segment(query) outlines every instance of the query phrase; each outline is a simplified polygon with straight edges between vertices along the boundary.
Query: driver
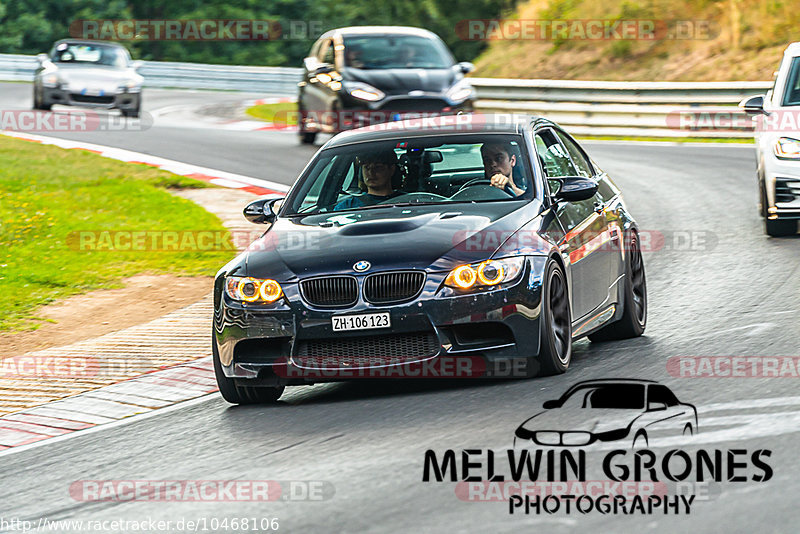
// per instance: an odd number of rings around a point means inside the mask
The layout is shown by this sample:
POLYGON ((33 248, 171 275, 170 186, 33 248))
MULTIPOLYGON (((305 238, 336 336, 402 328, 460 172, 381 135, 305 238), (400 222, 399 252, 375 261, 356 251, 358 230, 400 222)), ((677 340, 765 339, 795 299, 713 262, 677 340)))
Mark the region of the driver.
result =
POLYGON ((490 181, 492 186, 511 192, 517 196, 524 194, 525 190, 517 186, 513 178, 514 171, 517 161, 517 157, 513 153, 510 143, 485 143, 481 148, 481 156, 483 161, 485 176, 490 181))
POLYGON ((368 153, 358 157, 356 163, 361 166, 362 177, 358 184, 362 189, 366 188, 366 194, 350 197, 336 204, 334 209, 338 210, 355 208, 377 204, 403 193, 394 190, 393 180, 398 172, 397 157, 392 149, 368 153))

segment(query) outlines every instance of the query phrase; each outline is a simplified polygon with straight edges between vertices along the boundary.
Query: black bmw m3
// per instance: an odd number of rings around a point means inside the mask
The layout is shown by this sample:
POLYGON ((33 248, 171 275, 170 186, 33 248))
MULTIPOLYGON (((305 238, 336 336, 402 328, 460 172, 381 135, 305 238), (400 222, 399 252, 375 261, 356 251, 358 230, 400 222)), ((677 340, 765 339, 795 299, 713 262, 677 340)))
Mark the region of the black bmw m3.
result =
POLYGON ((336 135, 319 150, 285 198, 270 195, 253 201, 244 210, 246 219, 269 225, 262 237, 220 270, 215 279, 213 347, 214 371, 223 397, 233 404, 276 401, 286 386, 362 377, 497 376, 493 369, 514 369, 513 377, 564 373, 570 365, 573 340, 583 337, 600 340, 640 336, 645 329, 647 310, 646 282, 636 223, 627 211, 618 188, 577 143, 556 124, 540 118, 501 120, 488 116, 468 115, 386 123, 336 135))

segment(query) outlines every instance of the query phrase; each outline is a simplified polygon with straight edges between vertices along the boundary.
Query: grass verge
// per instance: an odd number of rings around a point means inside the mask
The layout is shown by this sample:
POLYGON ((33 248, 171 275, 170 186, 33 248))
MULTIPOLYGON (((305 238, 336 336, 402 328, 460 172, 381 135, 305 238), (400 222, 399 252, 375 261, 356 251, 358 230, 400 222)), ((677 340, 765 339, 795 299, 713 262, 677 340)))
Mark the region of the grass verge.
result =
POLYGON ((247 114, 257 119, 280 125, 293 126, 297 126, 297 103, 293 102, 282 102, 280 103, 263 104, 252 106, 246 109, 247 114))
POLYGON ((146 231, 163 237, 165 232, 204 230, 223 233, 230 243, 227 232, 218 218, 192 202, 169 194, 168 188, 207 187, 205 183, 140 165, 119 162, 83 151, 63 149, 0 136, 0 295, 0 331, 36 328, 40 321, 35 314, 38 307, 54 300, 96 289, 119 287, 119 279, 143 272, 189 275, 211 275, 233 255, 233 250, 203 251, 185 241, 167 252, 147 250, 148 245, 124 240, 103 249, 103 241, 97 238, 95 247, 80 247, 75 238, 80 235, 96 236, 118 232, 146 231), (108 250, 114 246, 136 250, 108 250))

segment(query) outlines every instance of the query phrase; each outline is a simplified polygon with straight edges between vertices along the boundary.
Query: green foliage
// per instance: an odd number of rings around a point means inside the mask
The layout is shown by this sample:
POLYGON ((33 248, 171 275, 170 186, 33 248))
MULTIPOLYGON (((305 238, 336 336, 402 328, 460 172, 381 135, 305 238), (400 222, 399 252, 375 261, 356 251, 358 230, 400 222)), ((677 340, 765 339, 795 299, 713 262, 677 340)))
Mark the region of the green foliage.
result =
POLYGON ((321 31, 352 25, 405 25, 423 27, 435 32, 448 44, 458 61, 474 59, 486 46, 484 42, 459 40, 455 27, 461 20, 499 18, 512 12, 518 0, 423 0, 413 1, 387 0, 342 2, 338 0, 241 0, 235 3, 223 0, 51 0, 0 0, 0 52, 34 54, 47 51, 54 41, 69 36, 69 23, 78 20, 112 20, 145 19, 149 20, 190 19, 264 20, 281 21, 285 36, 291 20, 297 29, 317 30, 305 39, 303 32, 273 41, 137 41, 125 43, 136 58, 148 60, 183 61, 224 64, 299 66, 321 31))

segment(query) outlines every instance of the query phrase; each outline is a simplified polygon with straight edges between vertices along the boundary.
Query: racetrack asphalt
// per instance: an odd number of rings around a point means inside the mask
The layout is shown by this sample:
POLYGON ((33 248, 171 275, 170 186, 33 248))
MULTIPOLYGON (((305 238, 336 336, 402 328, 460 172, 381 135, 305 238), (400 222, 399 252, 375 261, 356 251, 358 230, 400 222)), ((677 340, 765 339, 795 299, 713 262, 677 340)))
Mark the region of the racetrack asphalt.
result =
MULTIPOLYGON (((639 339, 594 344, 584 340, 576 343, 572 365, 566 375, 515 381, 366 381, 289 388, 277 406, 232 407, 219 397, 142 420, 0 457, 0 518, 96 520, 143 519, 278 518, 281 532, 394 532, 399 530, 450 532, 597 529, 601 531, 793 532, 800 517, 796 503, 800 474, 795 452, 800 438, 800 401, 796 375, 779 378, 679 378, 668 373, 668 358, 694 356, 800 356, 800 238, 767 238, 756 210, 755 165, 753 147, 584 142, 589 153, 623 190, 628 207, 642 230, 665 237, 665 247, 645 254, 649 297, 647 333, 639 339), (560 396, 570 385, 583 380, 611 377, 650 379, 668 385, 680 399, 698 407, 700 431, 693 444, 708 449, 769 449, 773 478, 767 482, 722 483, 712 499, 694 504, 691 515, 508 514, 508 504, 459 501, 452 482, 422 482, 425 450, 509 448, 516 428, 540 409, 543 401, 560 396), (336 492, 321 501, 231 502, 85 502, 69 494, 72 483, 83 480, 237 480, 320 481, 336 492)), ((56 134, 65 137, 133 150, 282 183, 291 184, 317 147, 300 146, 292 133, 276 131, 245 132, 171 125, 166 113, 148 131, 56 134)), ((252 95, 146 90, 145 109, 151 111, 178 104, 196 106, 246 99, 252 95)), ((31 105, 29 84, 0 84, 1 109, 27 109, 31 105)))

